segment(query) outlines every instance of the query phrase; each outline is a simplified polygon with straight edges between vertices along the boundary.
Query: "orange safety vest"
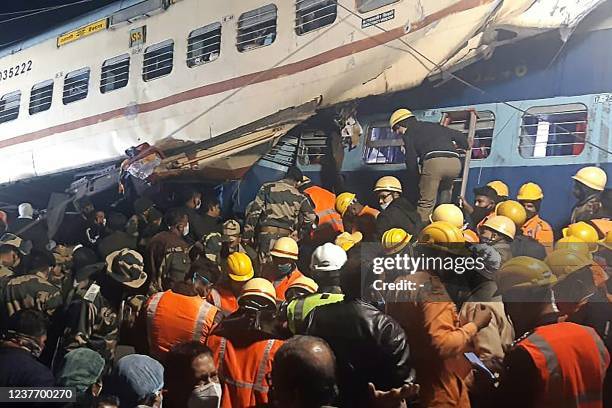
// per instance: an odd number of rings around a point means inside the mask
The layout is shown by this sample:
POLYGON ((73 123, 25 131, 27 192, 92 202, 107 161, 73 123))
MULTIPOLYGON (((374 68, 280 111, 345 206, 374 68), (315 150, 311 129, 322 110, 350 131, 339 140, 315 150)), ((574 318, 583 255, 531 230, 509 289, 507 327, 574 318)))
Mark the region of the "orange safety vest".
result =
POLYGON ((298 270, 296 269, 288 275, 283 278, 283 279, 272 282, 275 288, 276 292, 276 296, 277 300, 284 301, 285 299, 285 293, 288 288, 294 281, 303 276, 303 274, 298 270))
POLYGON ((332 239, 339 233, 344 232, 342 217, 335 209, 336 195, 329 191, 319 186, 314 185, 305 189, 304 193, 310 197, 315 206, 314 210, 318 218, 317 229, 313 233, 313 238, 317 238, 317 236, 323 239, 327 238, 332 239))
POLYGON ((535 406, 542 407, 560 407, 599 408, 603 406, 602 398, 604 377, 610 361, 610 356, 602 340, 592 328, 569 322, 561 322, 536 328, 534 332, 521 341, 516 345, 528 352, 535 366, 538 370, 544 387, 535 406))
POLYGON ((236 297, 231 290, 220 285, 217 286, 212 288, 212 289, 207 297, 207 300, 227 314, 230 314, 238 310, 238 301, 236 297))
POLYGON ((525 223, 521 228, 523 235, 528 236, 543 244, 548 254, 552 251, 554 242, 554 236, 552 228, 548 223, 540 218, 539 215, 535 215, 535 216, 525 222, 525 223))
POLYGON ((188 341, 199 341, 203 343, 212 331, 215 317, 220 310, 198 296, 187 296, 175 293, 170 290, 165 292, 159 292, 151 296, 146 305, 147 329, 150 354, 158 360, 163 360, 163 358, 174 345, 188 341))
POLYGON ((479 230, 485 223, 487 221, 492 217, 496 215, 494 209, 492 212, 487 215, 477 224, 476 229, 479 230))
POLYGON ((266 378, 271 371, 273 358, 276 352, 283 344, 283 340, 273 339, 256 341, 245 347, 236 347, 226 338, 213 335, 209 338, 208 345, 213 352, 214 359, 223 388, 221 403, 222 408, 263 406, 268 403, 269 382, 266 378))
POLYGON ((361 212, 357 216, 356 220, 350 233, 361 232, 365 241, 371 240, 374 236, 376 231, 376 221, 380 211, 377 210, 368 206, 364 206, 361 212))
POLYGON ((587 222, 590 224, 597 230, 600 239, 601 239, 605 238, 608 232, 612 231, 612 220, 605 218, 602 218, 598 219, 593 219, 587 222))

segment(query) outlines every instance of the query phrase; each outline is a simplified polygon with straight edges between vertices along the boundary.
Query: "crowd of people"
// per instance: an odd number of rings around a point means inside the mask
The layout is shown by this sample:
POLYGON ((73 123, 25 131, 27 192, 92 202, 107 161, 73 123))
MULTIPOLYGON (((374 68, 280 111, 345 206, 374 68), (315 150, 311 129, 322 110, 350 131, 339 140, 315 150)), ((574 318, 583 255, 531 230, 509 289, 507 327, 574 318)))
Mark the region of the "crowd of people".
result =
MULTIPOLYGON (((79 220, 65 225, 50 239, 44 218, 37 220, 31 204, 21 203, 15 221, 0 212, 0 222, 5 231, 0 240, 0 288, 2 331, 0 350, 0 387, 74 387, 78 397, 69 407, 261 407, 473 407, 506 406, 545 407, 603 407, 612 403, 610 366, 612 281, 608 266, 612 261, 612 224, 605 202, 606 173, 596 167, 582 168, 574 177, 577 203, 562 231, 555 231, 539 214, 544 195, 542 187, 526 181, 513 200, 507 186, 500 179, 474 189, 474 201, 451 204, 447 191, 437 197, 428 182, 421 182, 427 191, 415 205, 404 196, 402 182, 391 175, 380 178, 373 187, 379 209, 363 204, 352 191, 336 194, 316 185, 293 166, 283 179, 264 184, 242 218, 222 218, 218 197, 193 190, 183 191, 177 206, 162 210, 147 196, 136 199, 131 214, 103 211, 86 198, 78 201, 79 220), (415 272, 396 268, 373 274, 374 258, 399 256, 451 259, 482 258, 479 266, 460 272, 426 264, 415 272), (378 289, 375 278, 390 284, 413 283, 413 290, 378 289)), ((434 173, 455 158, 442 154, 422 160, 434 173)), ((414 126, 404 111, 391 126, 400 133, 414 126)))

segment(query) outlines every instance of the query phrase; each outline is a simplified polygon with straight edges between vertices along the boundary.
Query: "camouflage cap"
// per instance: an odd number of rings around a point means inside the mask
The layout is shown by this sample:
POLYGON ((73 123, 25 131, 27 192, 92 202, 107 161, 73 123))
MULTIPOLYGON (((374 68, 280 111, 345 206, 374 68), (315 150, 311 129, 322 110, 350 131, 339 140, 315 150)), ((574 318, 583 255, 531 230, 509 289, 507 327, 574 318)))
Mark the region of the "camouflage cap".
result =
POLYGON ((224 222, 222 232, 224 241, 226 241, 233 237, 240 235, 241 231, 241 229, 240 224, 235 220, 231 219, 224 222))
POLYGON ((0 239, 0 246, 8 245, 13 247, 17 249, 22 255, 28 255, 32 249, 32 245, 31 241, 26 241, 14 234, 10 233, 4 233, 0 239))
POLYGON ((143 257, 136 251, 125 248, 124 249, 116 251, 108 255, 106 259, 106 264, 107 274, 116 281, 126 286, 133 288, 139 288, 144 284, 147 278, 147 275, 144 271, 143 257))

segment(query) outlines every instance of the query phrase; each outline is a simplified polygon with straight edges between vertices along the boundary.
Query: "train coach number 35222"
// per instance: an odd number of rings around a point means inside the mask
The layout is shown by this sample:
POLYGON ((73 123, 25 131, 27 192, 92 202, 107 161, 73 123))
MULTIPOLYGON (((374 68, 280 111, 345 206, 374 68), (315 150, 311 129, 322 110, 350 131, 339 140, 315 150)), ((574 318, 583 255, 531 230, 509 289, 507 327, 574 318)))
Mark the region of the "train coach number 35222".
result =
POLYGON ((23 74, 28 71, 32 70, 32 61, 28 59, 28 61, 11 67, 0 70, 0 80, 6 80, 17 76, 23 74))

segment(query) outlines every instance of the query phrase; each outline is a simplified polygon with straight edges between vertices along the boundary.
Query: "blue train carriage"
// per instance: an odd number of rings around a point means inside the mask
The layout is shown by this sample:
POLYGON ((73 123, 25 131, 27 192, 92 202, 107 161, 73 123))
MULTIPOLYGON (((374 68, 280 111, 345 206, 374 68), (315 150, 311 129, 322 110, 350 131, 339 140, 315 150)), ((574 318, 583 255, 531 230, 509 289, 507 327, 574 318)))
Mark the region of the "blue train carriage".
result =
MULTIPOLYGON (((566 224, 573 203, 571 176, 581 167, 589 165, 601 166, 612 176, 612 142, 610 134, 610 109, 612 98, 612 55, 606 51, 612 39, 612 17, 603 11, 595 16, 589 16, 565 43, 557 32, 542 35, 526 41, 497 48, 492 58, 478 62, 455 73, 470 83, 471 88, 443 74, 410 91, 360 100, 358 107, 358 119, 363 128, 363 135, 353 149, 345 150, 341 169, 345 189, 357 192, 364 201, 374 204, 371 188, 377 178, 386 174, 394 174, 401 178, 409 196, 414 197, 416 192, 415 180, 406 180, 402 142, 388 129, 388 117, 394 109, 405 106, 412 108, 419 119, 438 122, 444 113, 475 109, 478 113, 478 121, 468 180, 467 199, 472 200, 471 189, 495 179, 505 180, 514 196, 522 182, 533 181, 543 186, 545 197, 542 208, 543 215, 556 229, 566 224)), ((238 195, 234 191, 235 206, 244 208, 262 182, 279 178, 294 153, 302 170, 317 182, 329 183, 329 179, 321 178, 321 162, 329 150, 326 132, 308 130, 300 135, 288 136, 276 149, 261 160, 245 178, 238 195)), ((450 122, 451 127, 467 132, 467 124, 461 120, 450 122)), ((605 5, 606 10, 612 11, 612 5, 605 5)))

